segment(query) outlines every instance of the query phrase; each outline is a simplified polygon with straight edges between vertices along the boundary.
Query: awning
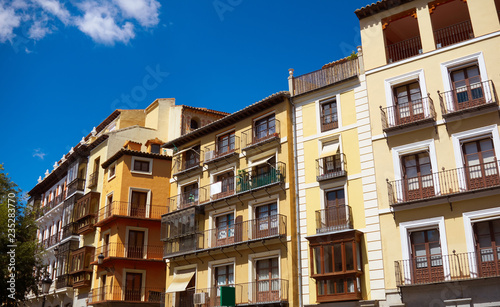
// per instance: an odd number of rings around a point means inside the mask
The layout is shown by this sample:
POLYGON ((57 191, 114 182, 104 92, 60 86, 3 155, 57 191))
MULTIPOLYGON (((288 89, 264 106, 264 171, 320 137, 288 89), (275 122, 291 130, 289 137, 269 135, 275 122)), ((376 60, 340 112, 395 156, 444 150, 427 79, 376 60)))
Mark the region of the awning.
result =
POLYGON ((339 148, 339 142, 329 142, 331 143, 327 143, 323 144, 322 150, 321 153, 321 157, 324 157, 336 154, 339 148))
POLYGON ((192 272, 180 274, 176 274, 172 282, 166 291, 166 293, 168 293, 181 292, 186 290, 187 286, 191 280, 195 273, 194 271, 192 272))

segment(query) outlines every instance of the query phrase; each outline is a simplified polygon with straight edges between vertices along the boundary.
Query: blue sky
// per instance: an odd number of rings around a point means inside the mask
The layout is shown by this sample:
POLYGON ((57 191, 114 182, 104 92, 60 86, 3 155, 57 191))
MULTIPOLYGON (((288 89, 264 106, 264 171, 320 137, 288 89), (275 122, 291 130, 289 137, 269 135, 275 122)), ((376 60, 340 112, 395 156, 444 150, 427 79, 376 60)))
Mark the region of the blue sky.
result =
POLYGON ((144 108, 157 98, 176 98, 176 103, 231 112, 238 110, 275 92, 287 89, 288 68, 294 68, 297 75, 319 69, 324 64, 348 55, 360 44, 359 23, 353 11, 372 2, 367 0, 340 1, 336 0, 293 1, 229 0, 181 1, 133 0, 0 0, 0 92, 2 141, 0 146, 0 162, 13 180, 26 192, 36 184, 38 178, 87 134, 116 108, 144 108))

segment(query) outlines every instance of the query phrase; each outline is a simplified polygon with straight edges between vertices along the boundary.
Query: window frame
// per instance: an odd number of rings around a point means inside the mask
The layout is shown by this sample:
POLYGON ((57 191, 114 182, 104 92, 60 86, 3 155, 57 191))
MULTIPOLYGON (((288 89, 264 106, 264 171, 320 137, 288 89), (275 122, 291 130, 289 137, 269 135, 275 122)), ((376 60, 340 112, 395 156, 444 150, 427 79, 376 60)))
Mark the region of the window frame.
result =
POLYGON ((116 163, 111 164, 108 168, 108 181, 109 181, 116 177, 116 163), (111 170, 113 170, 112 174, 111 175, 111 170))
POLYGON ((153 165, 153 159, 150 158, 138 157, 133 156, 131 162, 131 173, 141 174, 152 175, 153 165), (136 170, 135 167, 135 161, 146 162, 149 164, 148 171, 136 170))

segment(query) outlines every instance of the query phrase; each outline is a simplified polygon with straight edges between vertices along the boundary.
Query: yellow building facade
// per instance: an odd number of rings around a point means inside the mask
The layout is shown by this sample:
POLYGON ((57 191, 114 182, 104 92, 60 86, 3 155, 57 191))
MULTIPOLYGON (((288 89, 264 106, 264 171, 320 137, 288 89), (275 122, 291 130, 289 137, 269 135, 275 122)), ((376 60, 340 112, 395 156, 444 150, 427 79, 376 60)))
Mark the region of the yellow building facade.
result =
POLYGON ((291 116, 288 92, 279 92, 195 131, 166 143, 164 147, 174 149, 172 178, 168 213, 162 216, 162 239, 164 243, 164 258, 167 264, 165 306, 218 306, 228 304, 264 305, 269 306, 287 304, 298 307, 297 275, 294 177, 291 116), (225 300, 233 297, 232 304, 225 300), (229 294, 224 286, 229 286, 229 294))
POLYGON ((499 18, 500 2, 491 0, 417 1, 380 1, 355 11, 360 21, 372 130, 372 138, 383 251, 386 298, 379 303, 384 306, 492 306, 500 305, 498 292, 499 276, 500 209, 498 199, 500 183, 498 164, 500 153, 498 99, 495 86, 499 81, 499 65, 500 27, 499 18))

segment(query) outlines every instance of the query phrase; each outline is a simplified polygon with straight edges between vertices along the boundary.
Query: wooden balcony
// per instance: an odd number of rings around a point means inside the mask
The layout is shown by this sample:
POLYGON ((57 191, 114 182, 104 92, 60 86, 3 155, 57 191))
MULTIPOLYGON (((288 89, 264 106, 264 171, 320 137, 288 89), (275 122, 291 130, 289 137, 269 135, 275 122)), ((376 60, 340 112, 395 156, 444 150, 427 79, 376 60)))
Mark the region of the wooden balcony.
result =
POLYGON ((95 247, 89 246, 85 246, 71 252, 70 257, 71 257, 70 268, 70 274, 73 279, 73 288, 87 288, 91 286, 93 272, 92 268, 90 264, 94 257, 95 251, 95 247))
POLYGON ((386 47, 386 51, 387 61, 389 63, 400 61, 417 55, 422 53, 422 45, 420 36, 416 36, 411 38, 391 44, 386 47))
POLYGON ((72 287, 73 285, 73 280, 71 276, 72 275, 66 274, 58 276, 57 275, 56 282, 56 289, 59 289, 67 287, 72 287))
POLYGON ((293 96, 299 95, 305 93, 319 89, 329 85, 338 83, 358 76, 359 74, 359 66, 358 59, 351 60, 344 60, 332 65, 325 65, 325 68, 313 72, 298 76, 293 78, 293 96))
POLYGON ((389 200, 390 206, 396 206, 411 203, 423 202, 450 196, 461 195, 469 193, 496 189, 500 188, 499 164, 498 160, 493 162, 483 163, 471 166, 437 172, 427 175, 393 181, 388 181, 389 200))
POLYGON ((346 158, 344 153, 338 153, 334 155, 316 159, 316 177, 317 181, 322 181, 331 179, 344 177, 347 175, 346 168, 346 158))
POLYGON ((395 261, 395 268, 396 282, 398 287, 455 281, 468 280, 491 277, 500 277, 500 264, 498 256, 498 252, 491 249, 491 253, 483 253, 479 254, 475 252, 454 254, 450 255, 438 255, 418 257, 405 260, 395 261))
POLYGON ((495 87, 493 81, 490 80, 481 82, 461 87, 445 92, 439 92, 441 110, 444 118, 447 119, 465 114, 471 114, 478 113, 482 111, 498 111, 498 99, 495 87))
POLYGON ((163 246, 159 245, 142 245, 138 246, 130 244, 116 243, 109 243, 109 244, 101 246, 95 249, 93 264, 97 264, 99 254, 103 254, 104 258, 104 261, 114 258, 130 259, 139 260, 157 260, 162 261, 163 251, 163 246))
POLYGON ((331 130, 338 128, 338 119, 336 115, 328 114, 330 115, 322 115, 320 116, 321 132, 323 132, 331 130))
POLYGON ((98 182, 98 171, 97 171, 89 175, 88 181, 87 188, 93 188, 97 186, 98 182))
POLYGON ((71 195, 74 193, 78 191, 82 192, 84 191, 85 183, 85 179, 77 178, 68 184, 67 191, 67 195, 71 195))
POLYGON ((260 126, 255 126, 242 132, 242 143, 241 141, 242 150, 247 151, 254 149, 259 148, 265 144, 268 144, 272 142, 280 143, 280 121, 274 118, 274 126, 267 127, 269 123, 265 123, 260 126))
POLYGON ((137 305, 141 305, 141 303, 155 303, 149 306, 160 306, 162 295, 165 291, 164 287, 159 287, 155 288, 149 287, 141 287, 130 289, 126 289, 125 286, 106 286, 104 287, 96 288, 91 291, 88 296, 90 305, 116 303, 116 306, 132 303, 137 305))
POLYGON ((352 216, 352 211, 350 206, 346 205, 335 206, 329 207, 325 209, 319 210, 315 212, 316 216, 316 233, 326 233, 349 229, 353 229, 352 216))
POLYGON ((74 217, 76 226, 76 230, 78 234, 86 234, 91 232, 95 229, 94 225, 97 220, 97 210, 99 203, 100 193, 94 192, 90 192, 78 200, 74 207, 74 217))
POLYGON ((436 48, 440 48, 444 47, 464 41, 474 38, 474 34, 471 22, 470 20, 465 20, 467 21, 460 22, 440 29, 434 30, 434 37, 436 45, 436 48))
POLYGON ((147 204, 143 206, 132 206, 132 204, 128 202, 115 201, 110 204, 99 210, 98 215, 98 220, 96 224, 93 225, 96 227, 100 227, 104 223, 110 221, 115 218, 122 217, 128 218, 160 220, 162 215, 166 213, 168 209, 167 206, 158 206, 147 204))
POLYGON ((286 216, 279 214, 253 220, 241 221, 243 217, 237 217, 235 223, 226 227, 215 228, 193 234, 186 236, 179 237, 173 240, 169 240, 165 241, 164 257, 168 258, 175 257, 176 255, 192 253, 198 251, 217 249, 224 247, 269 239, 282 237, 286 237, 286 216))
POLYGON ((425 124, 428 123, 434 123, 436 116, 433 100, 429 97, 424 97, 418 100, 383 108, 380 106, 383 132, 389 132, 425 124))

